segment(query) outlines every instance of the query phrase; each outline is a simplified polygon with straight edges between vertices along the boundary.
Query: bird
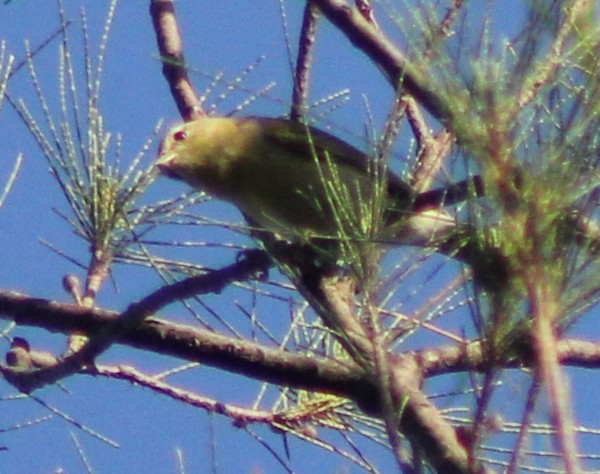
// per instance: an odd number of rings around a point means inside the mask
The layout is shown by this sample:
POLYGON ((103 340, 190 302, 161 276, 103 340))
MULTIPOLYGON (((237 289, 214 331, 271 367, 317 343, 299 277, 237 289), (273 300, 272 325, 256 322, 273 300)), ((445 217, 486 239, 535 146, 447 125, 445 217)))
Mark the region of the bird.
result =
POLYGON ((456 227, 456 218, 444 208, 446 204, 465 199, 471 186, 465 183, 449 188, 417 193, 401 178, 372 159, 367 154, 324 130, 285 118, 202 116, 193 120, 175 125, 168 131, 159 148, 159 155, 155 165, 163 175, 186 183, 191 187, 233 204, 263 230, 285 240, 305 242, 312 239, 369 238, 391 245, 428 245, 451 234, 456 227))

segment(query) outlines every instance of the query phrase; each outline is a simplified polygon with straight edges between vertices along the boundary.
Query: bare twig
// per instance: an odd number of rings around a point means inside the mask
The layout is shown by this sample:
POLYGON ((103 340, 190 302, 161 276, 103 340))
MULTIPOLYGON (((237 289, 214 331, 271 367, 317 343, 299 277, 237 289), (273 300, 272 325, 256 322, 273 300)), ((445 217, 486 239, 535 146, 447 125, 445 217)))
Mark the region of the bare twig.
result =
POLYGON ((430 188, 434 181, 450 151, 455 139, 453 134, 444 129, 435 136, 432 134, 419 106, 412 96, 406 94, 402 97, 406 105, 406 114, 413 133, 417 141, 418 151, 418 158, 417 165, 411 179, 411 186, 418 192, 426 191, 430 188))
MULTIPOLYGON (((81 297, 77 303, 85 307, 94 307, 97 295, 109 274, 110 267, 113 261, 113 256, 111 252, 106 250, 96 250, 92 249, 92 255, 90 264, 87 270, 85 289, 81 297)), ((68 339, 66 355, 72 354, 82 349, 87 342, 87 338, 77 333, 72 333, 68 339)))
MULTIPOLYGON (((485 373, 488 369, 490 363, 487 353, 478 340, 467 344, 440 347, 435 349, 429 349, 417 352, 413 354, 416 359, 424 378, 428 378, 451 373, 476 371, 485 373)), ((558 340, 556 344, 557 357, 561 365, 583 368, 600 368, 600 343, 593 342, 580 339, 570 338, 558 340)), ((515 359, 497 361, 498 365, 505 369, 528 367, 533 367, 536 363, 531 341, 527 335, 520 338, 516 337, 505 347, 506 353, 515 354, 515 359)))
POLYGON ((188 121, 203 115, 199 99, 190 81, 188 76, 183 53, 183 44, 175 13, 174 0, 152 0, 150 7, 150 12, 153 23, 161 59, 163 63, 163 73, 169 85, 171 93, 184 120, 188 121))
POLYGON ((314 54, 317 26, 319 14, 318 9, 312 5, 307 3, 305 7, 303 20, 299 42, 298 54, 294 77, 294 85, 290 117, 293 120, 303 120, 307 107, 307 100, 310 81, 310 75, 314 54))
MULTIPOLYGON (((458 120, 463 120, 467 111, 465 107, 470 103, 467 97, 453 97, 452 106, 440 93, 432 79, 424 74, 387 38, 361 14, 357 8, 352 8, 344 0, 309 0, 310 3, 317 5, 329 20, 340 29, 355 46, 366 54, 385 73, 386 77, 393 87, 397 89, 402 88, 409 93, 431 113, 443 122, 453 123, 458 120)), ((465 135, 464 139, 470 139, 465 135)))
POLYGON ((534 99, 543 86, 553 79, 554 72, 563 63, 564 59, 563 55, 566 42, 573 30, 576 21, 588 6, 588 0, 570 0, 567 8, 563 23, 557 33, 551 46, 548 54, 543 60, 539 61, 537 68, 531 68, 529 75, 517 97, 515 104, 515 109, 508 114, 510 118, 518 115, 518 111, 524 107, 534 99))
POLYGON ((87 369, 85 373, 127 381, 133 384, 148 388, 156 392, 174 399, 199 408, 226 416, 231 419, 234 425, 240 427, 250 423, 263 423, 272 424, 274 417, 273 412, 269 411, 244 408, 224 403, 209 397, 202 396, 185 389, 176 387, 162 380, 156 376, 146 374, 131 366, 110 366, 100 365, 87 369))
POLYGON ((23 159, 23 155, 19 154, 15 160, 15 164, 0 196, 0 208, 3 205, 5 200, 9 194, 14 184, 22 164, 23 159))
POLYGON ((543 266, 539 264, 531 264, 529 270, 531 277, 529 283, 529 290, 532 303, 532 315, 533 321, 532 334, 535 344, 537 362, 536 366, 539 376, 540 383, 547 387, 551 402, 551 418, 556 429, 557 440, 561 450, 566 472, 570 474, 575 474, 581 472, 576 442, 570 392, 570 384, 560 365, 557 347, 557 337, 554 324, 558 319, 559 311, 559 299, 557 293, 547 281, 543 266))
POLYGON ((21 69, 28 64, 28 61, 35 56, 44 49, 55 39, 63 34, 67 28, 71 25, 72 21, 71 20, 67 20, 53 33, 46 39, 41 43, 35 47, 31 49, 26 58, 17 63, 11 71, 9 77, 13 75, 21 69))
POLYGON ((521 459, 523 455, 531 424, 536 405, 540 392, 541 385, 538 377, 533 377, 524 408, 523 409, 523 415, 520 423, 519 424, 519 432, 508 467, 505 474, 516 474, 521 464, 521 459))
POLYGON ((442 35, 446 37, 450 35, 451 31, 451 27, 454 22, 459 11, 463 4, 463 0, 454 0, 452 4, 448 7, 440 25, 439 30, 442 35))
POLYGON ((395 141, 396 141, 400 128, 402 119, 404 118, 406 111, 406 103, 403 98, 403 93, 397 93, 388 116, 382 136, 377 146, 376 155, 377 158, 386 160, 390 155, 395 141))

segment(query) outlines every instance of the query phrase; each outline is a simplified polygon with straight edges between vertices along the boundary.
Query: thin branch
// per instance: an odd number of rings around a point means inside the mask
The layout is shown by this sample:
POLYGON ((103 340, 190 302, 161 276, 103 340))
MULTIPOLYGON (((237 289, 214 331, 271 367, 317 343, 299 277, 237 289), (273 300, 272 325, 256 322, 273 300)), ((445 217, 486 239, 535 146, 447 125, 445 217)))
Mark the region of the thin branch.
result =
POLYGON ((540 383, 547 387, 551 403, 550 415, 556 430, 556 436, 561 450, 565 469, 568 474, 573 474, 581 472, 577 451, 576 433, 574 427, 570 390, 570 384, 560 365, 557 348, 557 336, 554 324, 560 312, 558 295, 546 277, 543 265, 531 264, 530 271, 533 275, 529 284, 530 298, 532 302, 532 317, 533 321, 532 332, 537 361, 536 370, 540 383))
POLYGON ((455 123, 460 120, 464 121, 468 111, 466 107, 471 102, 466 96, 461 98, 453 96, 452 107, 443 96, 429 76, 425 75, 375 26, 369 22, 357 8, 351 7, 342 0, 307 0, 311 3, 317 5, 327 18, 344 33, 350 42, 369 57, 381 69, 392 86, 396 89, 402 88, 413 96, 432 114, 443 122, 455 123))
POLYGON ((22 68, 27 65, 31 58, 35 57, 35 56, 49 45, 53 40, 62 35, 71 24, 73 20, 68 20, 63 23, 59 28, 40 44, 30 50, 27 57, 16 64, 8 76, 11 77, 22 68))
POLYGON ((9 194, 15 182, 23 161, 23 155, 19 154, 15 160, 15 164, 7 181, 4 187, 4 189, 0 195, 0 208, 3 204, 9 194))
MULTIPOLYGON (((415 352, 413 355, 423 373, 423 378, 428 378, 460 372, 486 372, 489 368, 490 363, 486 356, 486 352, 479 341, 460 346, 447 346, 415 352)), ((600 343, 593 342, 580 339, 570 338, 557 341, 556 346, 558 360, 561 365, 581 368, 594 369, 600 368, 600 343)), ((522 338, 514 337, 510 343, 507 339, 506 353, 515 357, 508 360, 496 362, 499 367, 504 369, 530 367, 535 366, 535 357, 529 335, 522 338)))
POLYGON ((518 437, 517 437, 508 467, 507 466, 506 474, 516 474, 520 468, 525 449, 525 445, 529 435, 533 416, 540 392, 541 385, 538 377, 533 377, 527 396, 523 411, 523 415, 519 427, 518 437))
POLYGON ((165 382, 158 377, 146 374, 130 366, 110 366, 100 365, 91 368, 85 372, 95 376, 99 375, 110 378, 127 381, 134 385, 145 387, 168 397, 205 410, 227 416, 235 426, 240 427, 250 423, 263 423, 272 424, 276 415, 272 411, 250 409, 224 403, 212 398, 199 395, 188 390, 182 389, 165 382))
POLYGON ((299 42, 299 48, 294 77, 294 85, 290 118, 293 120, 303 120, 307 107, 307 100, 310 81, 310 75, 314 54, 316 35, 319 13, 318 9, 307 3, 305 7, 303 20, 299 42))
POLYGON ((183 43, 176 18, 174 0, 152 0, 150 10, 161 59, 163 63, 163 73, 169 85, 171 93, 184 120, 188 121, 203 115, 199 99, 189 79, 183 53, 183 43))
POLYGON ((387 160, 391 155, 394 144, 396 142, 400 130, 401 122, 406 113, 406 103, 403 98, 404 94, 396 93, 392 106, 385 123, 385 127, 376 149, 376 159, 387 160))
POLYGON ((403 100, 406 105, 406 115, 410 126, 417 141, 418 153, 418 161, 411 179, 411 185, 418 193, 430 189, 444 162, 450 152, 455 139, 455 135, 444 129, 436 135, 432 133, 419 106, 412 96, 404 93, 403 100))
POLYGON ((588 0, 571 0, 568 7, 565 8, 566 12, 563 23, 556 35, 547 56, 543 60, 539 61, 537 68, 532 68, 528 78, 524 81, 524 85, 517 97, 515 101, 515 109, 509 112, 508 116, 513 117, 518 115, 518 110, 520 110, 533 100, 544 86, 550 81, 555 81, 555 70, 564 63, 565 59, 563 55, 566 42, 572 32, 577 19, 585 10, 588 5, 588 0))
POLYGON ((463 5, 463 0, 453 0, 452 5, 448 7, 441 23, 440 22, 439 30, 442 35, 446 37, 451 36, 451 28, 457 16, 458 12, 463 5))

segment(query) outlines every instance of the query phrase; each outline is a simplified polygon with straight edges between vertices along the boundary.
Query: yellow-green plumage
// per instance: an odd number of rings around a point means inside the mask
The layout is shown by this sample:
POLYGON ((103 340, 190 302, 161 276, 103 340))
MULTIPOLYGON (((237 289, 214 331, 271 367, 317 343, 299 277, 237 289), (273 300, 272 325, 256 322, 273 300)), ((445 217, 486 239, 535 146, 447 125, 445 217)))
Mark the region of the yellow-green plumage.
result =
POLYGON ((345 232, 356 233, 362 219, 371 219, 376 208, 385 209, 379 221, 387 223, 386 238, 403 241, 430 239, 436 227, 446 228, 453 224, 448 215, 438 209, 435 214, 422 209, 415 215, 411 206, 415 196, 409 186, 394 175, 378 176, 367 156, 362 152, 326 132, 287 119, 203 117, 171 128, 162 144, 157 166, 165 174, 234 204, 260 226, 289 238, 303 238, 312 236, 331 237, 337 236, 342 225, 345 232), (429 222, 427 236, 419 235, 425 221, 429 222))

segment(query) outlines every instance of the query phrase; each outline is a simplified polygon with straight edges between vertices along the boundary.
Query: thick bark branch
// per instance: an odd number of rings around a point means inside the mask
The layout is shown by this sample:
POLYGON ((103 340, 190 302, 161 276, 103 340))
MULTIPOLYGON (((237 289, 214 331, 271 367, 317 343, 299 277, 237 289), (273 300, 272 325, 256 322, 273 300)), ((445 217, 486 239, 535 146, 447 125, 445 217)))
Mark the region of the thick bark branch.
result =
POLYGON ((65 304, 9 292, 0 292, 0 318, 13 320, 17 325, 40 327, 52 332, 68 333, 78 331, 91 337, 107 330, 114 331, 116 335, 114 342, 149 351, 155 352, 209 365, 271 383, 337 394, 353 398, 366 388, 363 371, 349 361, 344 363, 295 354, 247 341, 226 337, 206 330, 156 319, 148 319, 133 328, 119 318, 118 313, 96 308, 86 308, 72 304, 65 304))
MULTIPOLYGON (((363 369, 349 360, 344 361, 320 359, 290 353, 251 342, 226 337, 205 330, 149 318, 133 327, 116 313, 100 309, 90 309, 71 304, 63 304, 13 293, 0 292, 0 318, 10 319, 21 325, 38 326, 52 331, 69 332, 78 331, 89 336, 92 343, 96 334, 114 333, 114 342, 198 362, 275 384, 331 393, 353 399, 366 413, 376 416, 380 415, 378 404, 378 388, 363 369)), ((438 470, 449 474, 466 472, 466 451, 459 443, 453 428, 415 384, 413 356, 407 360, 397 357, 391 374, 395 397, 402 405, 400 430, 421 447, 438 470)), ((23 370, 3 366, 2 373, 6 378, 26 391, 29 383, 34 388, 38 385, 35 377, 44 370, 23 370)))
MULTIPOLYGON (((20 325, 41 327, 54 332, 68 333, 78 331, 91 337, 108 330, 116 334, 114 342, 187 360, 194 361, 271 383, 334 394, 352 399, 366 412, 378 416, 377 388, 361 368, 351 361, 327 360, 295 354, 247 341, 230 338, 194 327, 170 323, 164 320, 148 319, 133 328, 121 321, 117 313, 100 309, 86 308, 72 304, 65 304, 8 292, 0 291, 0 318, 13 320, 20 325)), ((442 449, 438 441, 442 432, 445 439, 456 438, 451 427, 415 384, 415 376, 431 377, 458 372, 489 370, 489 364, 479 343, 472 343, 465 347, 451 346, 390 356, 390 364, 393 368, 393 385, 395 396, 401 396, 405 402, 399 428, 421 446, 429 446, 428 455, 435 457, 439 472, 463 472, 460 451, 447 447, 442 449)), ((600 368, 600 344, 576 339, 558 341, 557 353, 561 364, 589 368, 600 368)), ((502 367, 507 368, 528 366, 535 363, 531 347, 519 340, 510 351, 514 357, 502 367)), ((5 367, 2 373, 10 378, 13 369, 5 367)))
MULTIPOLYGON (((94 337, 86 342, 80 350, 69 354, 53 366, 45 367, 38 370, 26 381, 24 376, 20 384, 21 389, 25 391, 31 391, 44 385, 54 383, 62 378, 77 372, 83 367, 94 361, 97 356, 109 348, 124 333, 136 328, 146 318, 152 315, 171 302, 188 298, 196 295, 210 293, 217 293, 234 281, 247 280, 255 277, 268 270, 271 264, 270 258, 263 251, 255 251, 247 254, 245 258, 227 267, 205 274, 197 275, 161 288, 150 294, 138 302, 133 303, 121 314, 120 318, 92 331, 94 337)), ((38 300, 55 305, 59 304, 42 300, 38 300)), ((80 330, 76 329, 71 331, 79 334, 80 330)), ((83 333, 89 332, 89 329, 83 329, 83 333)))

